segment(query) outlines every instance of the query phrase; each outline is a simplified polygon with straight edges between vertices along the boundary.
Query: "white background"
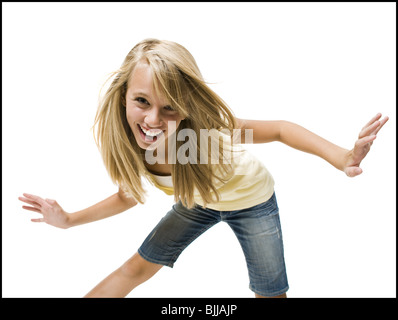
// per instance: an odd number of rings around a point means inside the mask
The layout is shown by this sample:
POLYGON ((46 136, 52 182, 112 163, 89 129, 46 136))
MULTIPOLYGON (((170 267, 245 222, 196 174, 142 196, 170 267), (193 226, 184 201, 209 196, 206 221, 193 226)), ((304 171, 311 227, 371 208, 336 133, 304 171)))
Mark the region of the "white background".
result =
MULTIPOLYGON (((105 220, 65 230, 29 221, 35 214, 21 209, 22 203, 16 199, 25 192, 56 199, 67 212, 83 209, 115 193, 117 189, 110 181, 94 142, 91 128, 95 115, 100 87, 109 74, 120 66, 126 54, 137 42, 149 37, 172 40, 184 45, 194 56, 205 78, 240 118, 272 120, 284 119, 297 123, 345 148, 352 147, 362 126, 379 111, 391 118, 380 133, 362 166, 364 173, 352 180, 321 159, 276 143, 247 147, 262 160, 275 179, 284 239, 290 297, 394 297, 396 293, 395 213, 396 209, 396 32, 396 3, 2 3, 3 35, 3 118, 2 297, 81 297, 133 254, 158 221, 170 208, 174 199, 149 186, 147 203, 105 220)), ((156 276, 130 293, 128 297, 251 297, 244 256, 234 235, 226 224, 219 224, 207 232, 182 253, 174 268, 163 268, 156 276)))

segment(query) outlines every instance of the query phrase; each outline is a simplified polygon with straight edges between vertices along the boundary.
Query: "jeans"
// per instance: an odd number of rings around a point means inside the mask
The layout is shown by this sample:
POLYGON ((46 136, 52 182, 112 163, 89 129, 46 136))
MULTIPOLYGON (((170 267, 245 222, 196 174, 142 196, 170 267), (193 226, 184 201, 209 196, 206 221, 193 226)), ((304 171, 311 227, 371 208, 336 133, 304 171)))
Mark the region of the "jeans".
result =
POLYGON ((250 281, 249 288, 254 292, 263 296, 274 296, 283 294, 289 289, 288 284, 285 265, 283 243, 278 207, 275 192, 270 199, 262 203, 249 208, 233 211, 219 211, 202 207, 197 205, 191 209, 186 208, 178 201, 172 208, 161 220, 145 240, 137 252, 144 258, 150 262, 172 267, 184 249, 204 232, 220 221, 226 222, 235 234, 242 248, 246 261, 250 281))

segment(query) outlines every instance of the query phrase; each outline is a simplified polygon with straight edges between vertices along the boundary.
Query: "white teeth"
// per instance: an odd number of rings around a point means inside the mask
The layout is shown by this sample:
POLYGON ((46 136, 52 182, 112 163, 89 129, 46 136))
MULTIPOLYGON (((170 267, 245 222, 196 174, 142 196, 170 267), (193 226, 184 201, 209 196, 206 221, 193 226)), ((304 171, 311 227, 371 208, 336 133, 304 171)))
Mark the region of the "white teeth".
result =
POLYGON ((163 131, 159 129, 153 129, 147 130, 140 125, 139 125, 143 132, 148 136, 154 137, 162 133, 163 131))

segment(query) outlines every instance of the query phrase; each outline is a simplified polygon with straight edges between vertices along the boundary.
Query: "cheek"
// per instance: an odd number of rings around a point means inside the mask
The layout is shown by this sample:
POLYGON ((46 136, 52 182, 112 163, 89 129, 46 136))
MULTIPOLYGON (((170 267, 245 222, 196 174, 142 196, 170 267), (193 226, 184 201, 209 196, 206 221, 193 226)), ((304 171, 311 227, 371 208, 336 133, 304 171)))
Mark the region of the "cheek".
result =
POLYGON ((139 121, 142 116, 140 111, 136 109, 139 109, 137 108, 127 106, 126 109, 126 116, 127 120, 131 127, 134 123, 134 122, 139 121))
POLYGON ((167 122, 168 133, 171 134, 176 131, 180 124, 183 119, 180 117, 173 117, 172 119, 168 119, 167 122), (174 124, 175 122, 175 126, 174 124))

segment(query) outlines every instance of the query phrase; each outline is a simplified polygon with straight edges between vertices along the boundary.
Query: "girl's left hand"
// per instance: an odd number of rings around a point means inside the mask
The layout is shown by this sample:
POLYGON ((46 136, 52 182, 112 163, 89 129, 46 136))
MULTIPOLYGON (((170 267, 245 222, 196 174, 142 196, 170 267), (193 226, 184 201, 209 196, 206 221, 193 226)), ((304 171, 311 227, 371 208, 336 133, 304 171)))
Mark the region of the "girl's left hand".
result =
POLYGON ((389 119, 388 117, 384 117, 382 120, 378 120, 381 118, 382 114, 379 113, 371 119, 363 128, 359 134, 358 139, 355 144, 354 148, 348 153, 347 158, 344 169, 345 174, 350 177, 354 177, 362 173, 362 170, 359 166, 361 162, 365 157, 370 150, 371 145, 376 138, 376 136, 379 131, 389 119))

